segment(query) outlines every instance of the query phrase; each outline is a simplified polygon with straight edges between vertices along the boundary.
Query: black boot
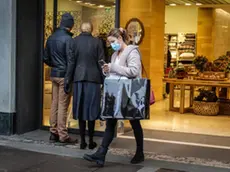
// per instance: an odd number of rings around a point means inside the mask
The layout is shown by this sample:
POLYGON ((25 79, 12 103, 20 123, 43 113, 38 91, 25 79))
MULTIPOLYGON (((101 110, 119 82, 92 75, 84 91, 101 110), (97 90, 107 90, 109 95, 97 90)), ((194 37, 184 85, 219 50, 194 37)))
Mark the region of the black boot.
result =
POLYGON ((136 148, 136 153, 134 157, 132 158, 131 162, 132 164, 136 164, 140 163, 144 161, 143 144, 144 140, 143 142, 143 130, 141 125, 140 120, 131 120, 130 122, 133 130, 134 132, 134 134, 136 142, 137 147, 136 148))
POLYGON ((93 142, 90 142, 88 148, 92 150, 97 147, 97 143, 93 142))
POLYGON ((89 155, 90 154, 85 154, 83 157, 84 159, 88 161, 98 163, 96 164, 100 167, 103 167, 104 166, 106 154, 108 149, 102 148, 104 147, 99 147, 97 151, 93 154, 89 155))
POLYGON ((80 149, 86 149, 87 145, 87 143, 86 142, 82 142, 80 145, 80 149))
POLYGON ((59 141, 59 135, 52 133, 50 133, 49 143, 50 141, 50 143, 54 143, 59 141))
POLYGON ((134 156, 131 161, 131 164, 138 164, 144 161, 144 155, 143 151, 141 151, 137 150, 135 155, 134 156))

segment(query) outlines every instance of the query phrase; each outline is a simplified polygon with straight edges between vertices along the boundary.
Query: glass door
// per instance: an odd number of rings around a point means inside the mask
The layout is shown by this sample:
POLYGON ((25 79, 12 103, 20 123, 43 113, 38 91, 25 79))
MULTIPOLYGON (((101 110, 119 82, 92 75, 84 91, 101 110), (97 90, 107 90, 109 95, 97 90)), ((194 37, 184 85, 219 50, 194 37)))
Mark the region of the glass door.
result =
MULTIPOLYGON (((115 1, 111 0, 87 0, 87 2, 83 1, 63 0, 46 0, 45 29, 45 41, 52 32, 53 32, 55 23, 57 23, 57 27, 59 26, 62 14, 68 12, 72 14, 74 18, 75 22, 74 27, 72 31, 74 35, 74 37, 79 35, 80 31, 80 26, 82 22, 90 21, 93 25, 94 29, 93 32, 93 36, 98 37, 106 41, 106 35, 111 29, 115 27, 115 1), (55 8, 54 4, 58 5, 55 8), (55 10, 52 9, 56 9, 56 15, 55 10)), ((52 88, 52 84, 49 79, 50 69, 46 64, 44 67, 44 88, 43 123, 44 126, 49 126, 49 119, 51 103, 52 88)), ((72 108, 72 98, 71 100, 69 108, 67 126, 72 129, 78 129, 78 121, 73 119, 72 108)), ((96 131, 104 131, 105 127, 105 123, 97 120, 96 125, 96 131)))

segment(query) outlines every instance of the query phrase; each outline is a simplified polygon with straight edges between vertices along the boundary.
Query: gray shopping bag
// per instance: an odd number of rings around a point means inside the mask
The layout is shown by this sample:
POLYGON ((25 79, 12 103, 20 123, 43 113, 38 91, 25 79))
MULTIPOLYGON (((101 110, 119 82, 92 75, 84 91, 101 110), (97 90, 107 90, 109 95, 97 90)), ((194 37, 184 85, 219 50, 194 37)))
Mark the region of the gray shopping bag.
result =
POLYGON ((149 112, 150 104, 149 106, 150 88, 150 81, 147 79, 142 78, 134 79, 125 79, 121 78, 117 79, 108 79, 110 78, 106 79, 105 78, 104 85, 101 117, 104 119, 114 118, 117 119, 126 119, 130 120, 135 119, 149 119, 149 112))

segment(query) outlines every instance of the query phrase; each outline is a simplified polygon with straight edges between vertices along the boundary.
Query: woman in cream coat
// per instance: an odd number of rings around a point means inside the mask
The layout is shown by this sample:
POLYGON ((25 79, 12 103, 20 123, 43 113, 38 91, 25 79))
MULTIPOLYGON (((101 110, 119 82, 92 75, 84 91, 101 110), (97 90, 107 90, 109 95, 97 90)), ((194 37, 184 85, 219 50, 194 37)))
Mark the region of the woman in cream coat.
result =
MULTIPOLYGON (((128 37, 126 31, 122 29, 115 29, 117 28, 111 30, 108 36, 108 41, 110 42, 111 46, 115 51, 111 59, 111 63, 103 65, 103 70, 105 74, 113 75, 130 78, 136 78, 141 77, 142 73, 141 57, 137 46, 131 45, 127 45, 128 37)), ((117 122, 117 119, 108 119, 106 122, 106 127, 104 136, 101 145, 95 153, 91 155, 85 154, 83 158, 87 160, 92 162, 96 162, 99 166, 103 166, 105 161, 105 157, 110 144, 114 138, 115 130, 117 122)), ((132 158, 131 163, 133 164, 137 164, 144 161, 143 144, 143 132, 140 120, 130 120, 130 123, 134 132, 136 143, 136 155, 132 158)))

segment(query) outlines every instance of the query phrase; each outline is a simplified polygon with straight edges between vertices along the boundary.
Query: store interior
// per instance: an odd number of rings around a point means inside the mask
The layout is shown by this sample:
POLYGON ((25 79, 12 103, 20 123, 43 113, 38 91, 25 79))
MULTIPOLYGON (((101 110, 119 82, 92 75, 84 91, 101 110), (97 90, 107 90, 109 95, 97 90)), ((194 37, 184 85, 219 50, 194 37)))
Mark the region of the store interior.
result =
MULTIPOLYGON (((212 61, 216 59, 230 51, 230 5, 220 5, 196 3, 194 4, 172 2, 167 1, 165 8, 165 23, 164 50, 165 56, 161 58, 165 60, 161 70, 166 72, 168 52, 170 51, 171 57, 170 65, 176 66, 181 63, 184 67, 189 67, 193 66, 193 60, 198 55, 206 56, 208 60, 212 61)), ((169 110, 169 100, 166 88, 165 82, 161 94, 161 98, 157 98, 158 101, 151 107, 151 115, 150 120, 142 120, 143 129, 150 130, 169 131, 224 136, 230 136, 230 115, 204 116, 196 115, 193 113, 187 113, 181 114, 178 112, 173 112, 169 110)), ((115 24, 115 4, 113 0, 109 1, 101 0, 93 0, 85 2, 81 1, 58 0, 58 10, 57 23, 59 23, 61 14, 65 12, 69 12, 75 17, 75 25, 73 32, 76 37, 79 33, 79 26, 82 21, 91 21, 94 26, 93 36, 105 35, 115 24)), ((49 68, 44 65, 44 96, 43 125, 48 126, 51 103, 52 84, 49 78, 49 68)), ((52 33, 53 17, 53 0, 46 0, 45 40, 52 33)), ((78 128, 78 122, 72 119, 71 103, 68 114, 68 121, 67 126, 70 128, 78 128)), ((131 129, 128 121, 120 122, 118 128, 121 128, 121 134, 131 129)), ((180 101, 180 90, 175 90, 174 106, 179 107, 180 101)), ((104 131, 105 123, 97 120, 96 131, 104 131)), ((189 106, 189 91, 185 91, 185 98, 186 96, 185 106, 189 106)), ((166 74, 162 73, 162 79, 166 74)))
MULTIPOLYGON (((170 51, 171 55, 171 60, 170 64, 175 67, 179 64, 183 64, 184 68, 193 68, 193 61, 196 56, 205 56, 210 61, 217 59, 221 56, 225 55, 230 49, 230 10, 230 5, 224 5, 220 6, 214 5, 208 5, 202 8, 202 4, 196 4, 192 5, 188 4, 184 4, 178 5, 174 4, 170 4, 166 6, 165 15, 165 35, 164 39, 165 43, 165 63, 165 70, 167 67, 167 56, 170 51)), ((230 131, 229 127, 230 121, 230 112, 220 113, 215 116, 207 116, 197 115, 193 112, 181 114, 178 112, 169 111, 169 100, 166 88, 166 84, 164 82, 164 89, 163 94, 164 100, 159 101, 152 107, 151 116, 151 120, 147 120, 142 122, 145 129, 149 130, 154 129, 154 130, 167 131, 191 133, 207 135, 224 136, 230 136, 230 131)), ((180 90, 174 89, 174 103, 175 107, 180 107, 180 90)), ((185 93, 185 107, 190 107, 189 96, 190 93, 188 89, 185 93)), ((194 99, 199 93, 195 91, 194 99)), ((207 87, 200 87, 195 90, 202 89, 207 87)))
MULTIPOLYGON (((219 7, 216 5, 208 5, 202 8, 202 4, 196 4, 192 5, 188 4, 184 4, 178 5, 174 4, 170 4, 166 6, 165 15, 165 35, 164 39, 165 43, 165 60, 164 64, 167 69, 167 57, 169 50, 171 54, 171 60, 170 64, 175 67, 179 64, 183 64, 185 68, 193 68, 193 61, 196 56, 205 56, 210 62, 226 54, 230 49, 230 12, 229 14, 230 6, 226 5, 219 7)), ((163 94, 165 99, 157 102, 152 108, 151 115, 151 119, 142 122, 145 129, 150 129, 165 131, 183 132, 208 135, 225 136, 230 136, 230 131, 229 127, 230 121, 230 114, 225 113, 224 115, 220 113, 216 116, 203 116, 194 114, 193 112, 181 114, 178 112, 169 111, 169 101, 166 89, 166 85, 164 82, 164 89, 163 94)), ((180 90, 174 89, 174 103, 175 107, 179 107, 180 103, 180 90)), ((185 107, 189 107, 189 90, 185 92, 185 107)), ((199 94, 196 90, 194 98, 199 94)))
MULTIPOLYGON (((108 1, 102 0, 93 0, 85 2, 81 1, 58 0, 57 22, 57 26, 59 25, 62 13, 68 12, 72 14, 74 18, 75 22, 74 27, 71 32, 76 36, 80 34, 80 26, 82 22, 87 21, 92 22, 94 28, 93 32, 93 36, 98 37, 105 40, 104 36, 109 32, 111 28, 114 28, 115 24, 115 4, 113 0, 108 1)), ((52 84, 49 77, 50 69, 48 66, 44 65, 44 90, 43 113, 43 126, 49 126, 49 119, 51 103, 52 89, 52 84)), ((45 25, 45 40, 47 40, 48 36, 52 33, 53 29, 53 0, 46 0, 45 25)), ((78 121, 74 120, 72 116, 72 98, 69 108, 68 117, 68 121, 67 126, 70 128, 78 128, 78 121)), ((96 127, 96 131, 104 131, 104 123, 97 120, 96 127)))

